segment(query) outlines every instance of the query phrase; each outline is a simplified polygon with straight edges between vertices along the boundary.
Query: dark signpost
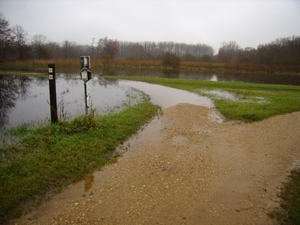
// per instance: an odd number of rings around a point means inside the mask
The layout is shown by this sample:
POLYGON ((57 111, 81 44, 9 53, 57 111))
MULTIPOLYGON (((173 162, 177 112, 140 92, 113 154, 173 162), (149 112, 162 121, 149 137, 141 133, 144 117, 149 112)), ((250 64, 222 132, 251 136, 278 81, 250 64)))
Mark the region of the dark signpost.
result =
POLYGON ((56 89, 55 72, 55 64, 48 64, 48 68, 49 84, 50 103, 51 118, 51 122, 53 123, 57 123, 58 121, 57 110, 57 106, 56 89))
POLYGON ((85 106, 85 110, 87 121, 88 119, 88 100, 87 87, 87 83, 91 78, 91 71, 89 70, 87 70, 91 68, 90 56, 82 56, 80 57, 81 73, 81 78, 84 82, 84 92, 85 106))

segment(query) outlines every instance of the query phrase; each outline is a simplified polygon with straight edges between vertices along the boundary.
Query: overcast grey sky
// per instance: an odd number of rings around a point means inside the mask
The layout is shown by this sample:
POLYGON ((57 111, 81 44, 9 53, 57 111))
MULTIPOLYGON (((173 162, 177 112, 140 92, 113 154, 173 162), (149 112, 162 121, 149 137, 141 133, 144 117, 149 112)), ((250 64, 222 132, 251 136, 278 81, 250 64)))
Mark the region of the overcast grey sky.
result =
POLYGON ((249 47, 256 47, 260 44, 268 43, 278 38, 296 35, 300 35, 300 0, 0 0, 0 10, 9 22, 11 26, 20 25, 27 31, 29 40, 36 34, 44 34, 50 41, 61 42, 65 40, 74 41, 80 44, 91 44, 93 38, 98 39, 106 36, 111 39, 116 39, 120 41, 168 41, 190 43, 202 43, 212 46, 217 52, 222 42, 236 41, 242 48, 249 47))

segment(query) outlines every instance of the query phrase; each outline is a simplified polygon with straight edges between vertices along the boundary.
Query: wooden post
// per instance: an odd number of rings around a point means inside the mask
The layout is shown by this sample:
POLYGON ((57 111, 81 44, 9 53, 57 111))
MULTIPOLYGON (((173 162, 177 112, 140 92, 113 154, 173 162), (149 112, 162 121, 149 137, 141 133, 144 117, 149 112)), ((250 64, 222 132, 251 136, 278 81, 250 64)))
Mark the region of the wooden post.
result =
POLYGON ((84 92, 85 104, 85 108, 86 120, 88 123, 88 102, 87 87, 87 81, 84 81, 84 92))
POLYGON ((56 123, 58 122, 57 109, 57 105, 56 88, 55 71, 55 64, 48 64, 49 83, 49 89, 50 99, 50 103, 51 121, 52 123, 56 123))

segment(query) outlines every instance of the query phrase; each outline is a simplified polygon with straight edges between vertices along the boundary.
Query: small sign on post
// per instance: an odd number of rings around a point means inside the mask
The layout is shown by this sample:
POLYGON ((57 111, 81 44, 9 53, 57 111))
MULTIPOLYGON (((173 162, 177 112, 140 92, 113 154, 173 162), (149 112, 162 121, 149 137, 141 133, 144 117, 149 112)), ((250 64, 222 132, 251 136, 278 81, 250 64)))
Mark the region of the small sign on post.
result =
POLYGON ((90 69, 91 67, 90 56, 81 56, 80 59, 81 70, 82 70, 80 74, 81 75, 81 79, 87 82, 88 81, 91 79, 91 71, 87 69, 90 69))
POLYGON ((81 79, 85 81, 86 82, 90 80, 91 78, 91 71, 87 70, 88 69, 83 69, 83 71, 81 73, 81 79))
POLYGON ((81 56, 80 59, 81 65, 81 69, 85 69, 83 68, 90 69, 91 67, 90 56, 81 56))

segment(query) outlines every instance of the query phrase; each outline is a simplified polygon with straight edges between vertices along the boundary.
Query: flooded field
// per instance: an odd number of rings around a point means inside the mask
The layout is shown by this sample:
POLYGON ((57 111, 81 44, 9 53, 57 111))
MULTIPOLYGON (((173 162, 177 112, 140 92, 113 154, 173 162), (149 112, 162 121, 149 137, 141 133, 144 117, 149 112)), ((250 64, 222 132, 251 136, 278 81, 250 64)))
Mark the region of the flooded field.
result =
POLYGON ((134 69, 136 70, 130 69, 112 69, 103 72, 106 74, 115 75, 142 76, 156 77, 179 78, 185 79, 204 80, 216 81, 235 82, 246 82, 250 83, 273 84, 298 85, 300 85, 300 76, 287 74, 267 74, 233 73, 208 73, 193 71, 188 71, 164 70, 166 71, 160 70, 142 70, 134 69))
MULTIPOLYGON (((50 116, 49 95, 49 84, 48 77, 43 78, 39 77, 9 76, 1 76, 1 115, 0 128, 10 127, 24 123, 43 123, 49 121, 50 116)), ((100 79, 95 79, 88 82, 89 106, 96 109, 98 113, 106 113, 111 110, 117 110, 125 105, 132 104, 139 101, 142 95, 139 91, 134 91, 130 88, 125 86, 119 86, 115 81, 111 81, 100 79)), ((84 91, 84 82, 77 77, 58 76, 56 80, 56 86, 58 109, 58 115, 60 119, 69 119, 75 116, 81 115, 85 113, 84 91)))
MULTIPOLYGON (((211 106, 212 102, 208 98, 199 96, 199 95, 171 88, 139 82, 117 80, 115 79, 105 79, 95 75, 94 78, 87 83, 89 108, 96 109, 97 114, 105 114, 114 111, 120 110, 127 106, 135 104, 142 100, 143 95, 142 91, 150 96, 153 103, 163 107, 167 107, 182 102, 187 102, 199 105, 211 106)), ((1 102, 0 111, 1 109, 0 129, 4 129, 26 123, 36 124, 50 122, 49 89, 49 84, 48 77, 33 77, 8 75, 10 76, 0 75, 1 102)), ((58 117, 61 119, 68 119, 85 114, 84 87, 84 82, 76 75, 69 76, 61 74, 57 76, 56 82, 56 86, 58 109, 58 117)))
MULTIPOLYGON (((170 88, 138 82, 117 80, 118 79, 105 79, 99 75, 103 73, 99 71, 94 73, 93 79, 88 82, 88 102, 89 108, 96 109, 98 114, 104 114, 113 111, 118 111, 129 105, 135 104, 141 100, 143 96, 142 91, 151 96, 152 102, 163 107, 167 107, 181 102, 197 104, 198 105, 211 106, 212 102, 207 98, 192 93, 170 88)), ((0 75, 0 130, 25 123, 36 124, 45 123, 50 121, 49 91, 49 85, 48 76, 42 77, 7 75, 0 75)), ((162 77, 217 81, 236 82, 244 82, 270 84, 300 85, 300 76, 268 74, 264 75, 252 74, 202 74, 194 72, 162 71, 122 69, 123 70, 112 70, 106 71, 106 74, 119 75, 124 75, 162 77)), ((85 114, 84 87, 84 83, 76 73, 61 73, 57 73, 56 86, 59 119, 70 119, 76 116, 85 114)))

